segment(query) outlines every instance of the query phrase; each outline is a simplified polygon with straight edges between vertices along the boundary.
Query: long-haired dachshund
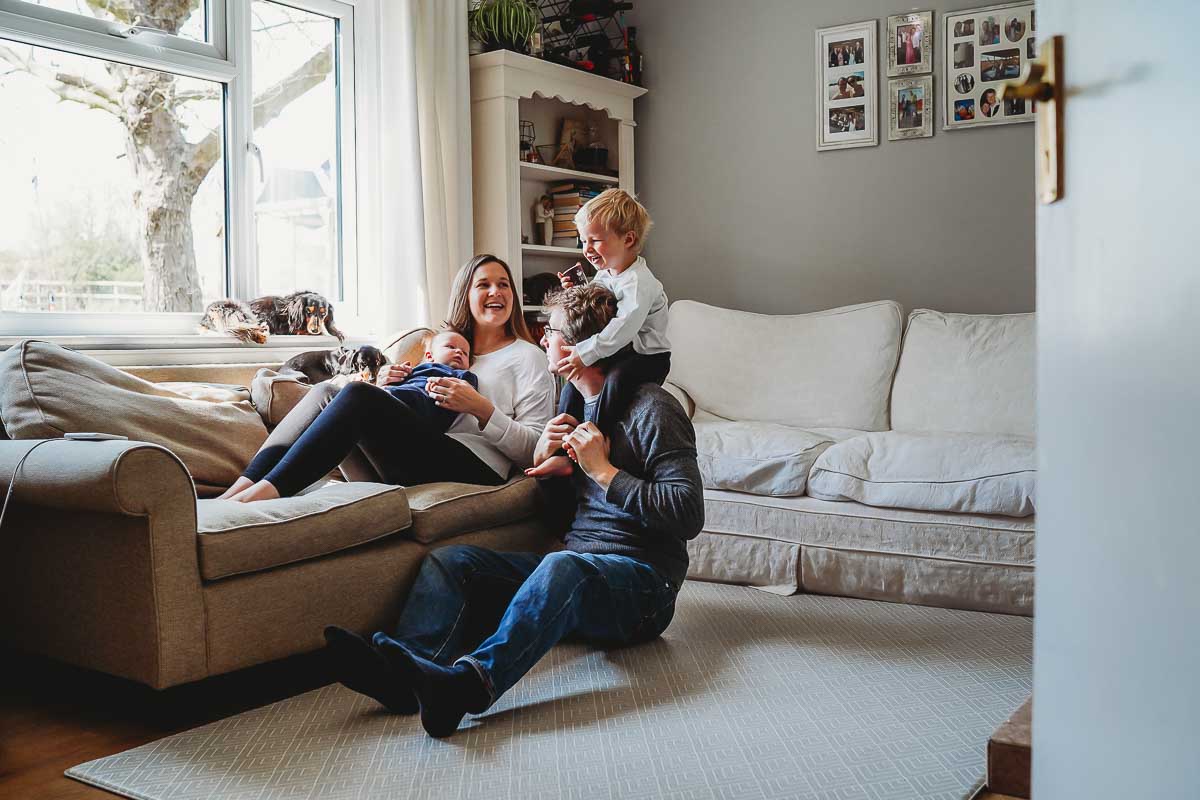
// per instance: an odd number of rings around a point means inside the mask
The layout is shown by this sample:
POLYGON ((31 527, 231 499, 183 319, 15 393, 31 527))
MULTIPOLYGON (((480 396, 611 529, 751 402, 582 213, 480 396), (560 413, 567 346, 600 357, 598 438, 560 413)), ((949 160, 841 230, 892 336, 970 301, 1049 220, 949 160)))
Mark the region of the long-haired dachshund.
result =
POLYGON ((356 376, 373 384, 381 367, 388 363, 388 359, 379 349, 372 346, 364 345, 355 350, 344 347, 328 350, 308 351, 293 357, 284 364, 281 371, 302 373, 313 385, 337 376, 356 376))
POLYGON ((282 296, 264 296, 246 303, 229 298, 213 302, 206 308, 200 324, 202 330, 228 333, 245 342, 265 343, 268 335, 332 335, 342 342, 346 336, 334 325, 334 309, 332 304, 320 294, 310 291, 301 291, 282 296))

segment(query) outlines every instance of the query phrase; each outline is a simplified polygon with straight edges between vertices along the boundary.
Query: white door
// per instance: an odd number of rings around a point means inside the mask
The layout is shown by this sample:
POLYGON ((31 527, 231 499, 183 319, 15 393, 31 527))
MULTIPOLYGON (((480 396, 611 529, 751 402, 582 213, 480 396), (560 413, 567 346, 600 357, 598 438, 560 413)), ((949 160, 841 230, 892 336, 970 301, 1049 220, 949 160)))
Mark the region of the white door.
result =
POLYGON ((1037 34, 1065 36, 1066 119, 1065 198, 1037 211, 1039 489, 1034 672, 1033 797, 1042 800, 1066 798, 1200 798, 1200 256, 1200 0, 1111 1, 1038 0, 1037 34))

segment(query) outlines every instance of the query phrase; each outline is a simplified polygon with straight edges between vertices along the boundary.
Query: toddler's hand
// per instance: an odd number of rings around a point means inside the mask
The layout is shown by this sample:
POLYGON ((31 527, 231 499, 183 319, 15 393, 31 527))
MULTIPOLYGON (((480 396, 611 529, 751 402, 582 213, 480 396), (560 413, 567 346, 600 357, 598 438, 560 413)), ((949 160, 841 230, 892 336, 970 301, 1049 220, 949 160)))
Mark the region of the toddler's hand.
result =
POLYGON ((569 276, 562 272, 556 273, 560 280, 560 284, 563 289, 568 289, 573 287, 574 285, 569 276))
POLYGON ((574 346, 562 348, 568 355, 556 363, 554 372, 567 380, 570 380, 577 376, 578 372, 586 367, 574 346))

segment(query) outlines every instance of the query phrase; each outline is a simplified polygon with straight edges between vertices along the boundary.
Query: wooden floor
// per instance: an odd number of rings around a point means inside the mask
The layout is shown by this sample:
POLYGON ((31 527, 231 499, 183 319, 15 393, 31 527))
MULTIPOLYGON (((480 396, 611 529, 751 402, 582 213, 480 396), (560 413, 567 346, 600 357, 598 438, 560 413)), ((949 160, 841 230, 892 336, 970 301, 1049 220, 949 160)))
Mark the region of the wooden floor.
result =
POLYGON ((56 799, 61 798, 111 799, 115 796, 62 776, 65 768, 104 756, 307 691, 330 682, 319 655, 297 657, 159 693, 129 682, 0 649, 6 678, 0 687, 0 798, 56 799))

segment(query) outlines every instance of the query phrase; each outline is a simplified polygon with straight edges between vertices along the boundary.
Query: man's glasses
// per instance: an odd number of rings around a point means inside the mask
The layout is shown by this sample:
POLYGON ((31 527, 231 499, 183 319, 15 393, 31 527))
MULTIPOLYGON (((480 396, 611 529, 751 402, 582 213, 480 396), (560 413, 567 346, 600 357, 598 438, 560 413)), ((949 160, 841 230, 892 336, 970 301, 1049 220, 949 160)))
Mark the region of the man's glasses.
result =
POLYGON ((554 328, 549 326, 545 326, 544 330, 547 335, 552 334, 557 334, 565 339, 567 338, 565 332, 561 329, 554 328))

